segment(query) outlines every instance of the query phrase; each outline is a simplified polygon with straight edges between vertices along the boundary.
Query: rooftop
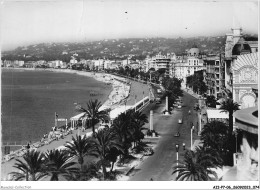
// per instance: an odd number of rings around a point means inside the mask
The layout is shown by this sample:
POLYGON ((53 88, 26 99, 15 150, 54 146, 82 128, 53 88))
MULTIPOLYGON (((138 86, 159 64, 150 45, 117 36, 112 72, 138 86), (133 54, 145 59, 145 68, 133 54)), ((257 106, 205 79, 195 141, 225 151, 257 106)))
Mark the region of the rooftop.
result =
POLYGON ((256 107, 251 107, 249 108, 248 108, 236 111, 234 114, 234 116, 236 120, 236 124, 238 128, 243 130, 254 134, 258 134, 258 108, 256 107))

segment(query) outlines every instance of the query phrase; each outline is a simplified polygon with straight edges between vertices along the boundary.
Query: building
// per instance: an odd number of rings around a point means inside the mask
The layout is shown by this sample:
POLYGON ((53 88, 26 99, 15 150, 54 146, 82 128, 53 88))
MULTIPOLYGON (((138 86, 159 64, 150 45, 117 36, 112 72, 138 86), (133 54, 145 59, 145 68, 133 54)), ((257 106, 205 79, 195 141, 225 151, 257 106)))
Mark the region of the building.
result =
POLYGON ((176 55, 173 53, 168 53, 167 55, 163 55, 160 53, 157 54, 157 55, 151 58, 149 57, 146 58, 145 62, 146 72, 153 68, 156 71, 160 69, 165 69, 165 76, 170 76, 170 69, 173 61, 174 62, 176 59, 176 55))
POLYGON ((201 55, 200 56, 200 51, 198 47, 196 45, 192 45, 194 46, 189 50, 187 51, 187 55, 185 55, 177 57, 176 63, 174 65, 174 73, 176 78, 183 79, 183 84, 186 84, 186 78, 191 75, 195 75, 194 74, 196 71, 205 70, 204 62, 201 55))
POLYGON ((206 70, 205 69, 206 78, 205 76, 206 81, 205 82, 208 88, 208 90, 207 94, 209 95, 213 95, 218 99, 220 99, 222 97, 223 89, 225 85, 224 65, 224 59, 222 55, 221 54, 219 55, 208 55, 207 57, 203 59, 205 64, 206 70))
MULTIPOLYGON (((237 55, 236 59, 233 60, 233 65, 232 69, 233 73, 233 100, 239 104, 241 109, 252 107, 256 106, 256 99, 257 99, 256 95, 253 91, 253 89, 256 89, 258 85, 258 53, 256 52, 254 53, 249 53, 245 54, 237 55)), ((239 54, 239 51, 235 53, 239 54)))
POLYGON ((233 78, 234 80, 233 73, 234 75, 233 70, 236 66, 235 63, 238 57, 238 56, 246 54, 254 53, 258 52, 258 42, 256 41, 247 41, 243 34, 242 33, 242 29, 240 28, 234 28, 236 29, 232 29, 232 33, 230 34, 226 34, 225 55, 225 62, 224 60, 225 66, 225 91, 227 95, 231 95, 233 92, 233 78))

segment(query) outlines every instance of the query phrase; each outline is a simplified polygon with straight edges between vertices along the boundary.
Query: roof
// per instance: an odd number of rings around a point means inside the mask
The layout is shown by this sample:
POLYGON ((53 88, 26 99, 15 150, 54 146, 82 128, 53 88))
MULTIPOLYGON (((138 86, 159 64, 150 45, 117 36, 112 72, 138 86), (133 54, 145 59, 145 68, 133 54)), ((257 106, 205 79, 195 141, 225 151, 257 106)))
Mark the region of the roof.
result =
POLYGON ((77 115, 70 118, 70 120, 78 120, 82 118, 85 114, 87 112, 82 112, 84 113, 81 113, 77 115))
POLYGON ((235 64, 233 68, 233 70, 238 70, 245 66, 252 66, 256 68, 258 67, 258 52, 256 52, 254 53, 246 54, 237 56, 237 59, 235 64))
POLYGON ((236 124, 238 127, 238 128, 251 133, 258 134, 258 108, 256 107, 250 107, 245 109, 239 110, 234 113, 234 117, 236 118, 236 124))
POLYGON ((208 109, 206 110, 208 119, 228 119, 229 117, 227 112, 221 112, 224 110, 220 109, 208 109))
POLYGON ((116 118, 117 116, 118 118, 118 114, 119 115, 124 112, 124 111, 132 108, 132 106, 126 106, 122 105, 124 106, 120 106, 116 108, 111 111, 110 112, 110 119, 112 119, 112 120, 116 118))

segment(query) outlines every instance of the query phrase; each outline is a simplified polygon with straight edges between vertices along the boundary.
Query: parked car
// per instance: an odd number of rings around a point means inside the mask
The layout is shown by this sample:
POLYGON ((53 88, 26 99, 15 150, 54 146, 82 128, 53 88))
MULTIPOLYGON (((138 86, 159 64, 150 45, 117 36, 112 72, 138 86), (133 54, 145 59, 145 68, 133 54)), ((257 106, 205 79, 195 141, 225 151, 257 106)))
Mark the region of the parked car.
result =
POLYGON ((179 137, 180 135, 180 133, 178 132, 173 136, 175 137, 179 137))
POLYGON ((178 123, 181 124, 183 123, 183 119, 181 117, 179 120, 178 118, 178 123))
POLYGON ((180 104, 178 104, 177 108, 182 108, 182 105, 180 104))
POLYGON ((161 99, 160 98, 156 98, 155 100, 156 104, 160 104, 161 103, 161 99))

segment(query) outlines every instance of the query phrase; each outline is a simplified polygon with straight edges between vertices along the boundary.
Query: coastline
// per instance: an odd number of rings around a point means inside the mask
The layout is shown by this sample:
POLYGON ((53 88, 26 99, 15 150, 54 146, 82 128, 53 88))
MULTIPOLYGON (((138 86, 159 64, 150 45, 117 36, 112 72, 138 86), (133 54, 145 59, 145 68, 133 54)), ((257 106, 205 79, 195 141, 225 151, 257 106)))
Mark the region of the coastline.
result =
MULTIPOLYGON (((134 103, 133 97, 135 93, 139 92, 138 97, 142 100, 143 94, 140 90, 148 91, 148 87, 144 88, 144 85, 140 84, 137 82, 132 81, 132 84, 127 85, 117 80, 112 80, 115 78, 125 80, 125 79, 120 77, 105 73, 95 73, 95 76, 93 73, 89 72, 60 69, 27 69, 34 71, 34 70, 39 71, 43 70, 55 72, 61 72, 65 73, 76 74, 93 78, 98 81, 106 83, 110 85, 112 84, 112 88, 110 93, 106 100, 103 102, 102 107, 106 109, 107 108, 114 109, 123 104, 124 100, 129 101, 130 105, 134 103), (132 87, 134 89, 131 89, 131 85, 132 87)), ((62 148, 65 142, 71 140, 72 136, 74 136, 78 133, 82 135, 89 133, 90 129, 85 130, 87 131, 82 131, 74 130, 69 134, 62 139, 55 140, 47 144, 37 148, 39 151, 44 152, 51 149, 56 148, 62 148)), ((8 173, 11 172, 13 164, 16 162, 14 158, 18 158, 22 156, 22 150, 16 152, 13 152, 13 157, 9 161, 3 162, 3 159, 2 162, 1 176, 2 180, 8 180, 8 173)), ((130 167, 139 165, 144 159, 139 159, 128 165, 126 165, 125 168, 126 169, 130 166, 130 167)), ((128 178, 124 175, 122 176, 118 176, 117 180, 124 180, 128 178)), ((26 69, 20 68, 21 71, 26 69)), ((31 148, 36 148, 35 146, 31 148)))
MULTIPOLYGON (((110 108, 111 110, 117 107, 120 103, 123 100, 129 96, 130 86, 124 84, 116 80, 113 80, 114 76, 112 76, 108 74, 98 73, 94 74, 90 72, 82 72, 73 70, 57 69, 44 69, 24 68, 2 68, 3 70, 7 70, 26 71, 47 71, 59 73, 64 73, 75 74, 83 76, 90 77, 96 80, 97 81, 105 83, 111 85, 112 83, 112 88, 108 96, 105 96, 102 101, 101 99, 102 107, 100 108, 105 109, 110 108)), ((21 149, 14 149, 10 151, 10 154, 6 155, 2 154, 2 162, 5 162, 10 160, 17 155, 20 156, 23 154, 23 150, 22 152, 21 149)), ((41 139, 38 139, 38 141, 32 143, 32 146, 37 147, 37 148, 41 146, 42 146, 40 142, 41 139)), ((72 114, 72 116, 70 118, 74 116, 72 114)))

